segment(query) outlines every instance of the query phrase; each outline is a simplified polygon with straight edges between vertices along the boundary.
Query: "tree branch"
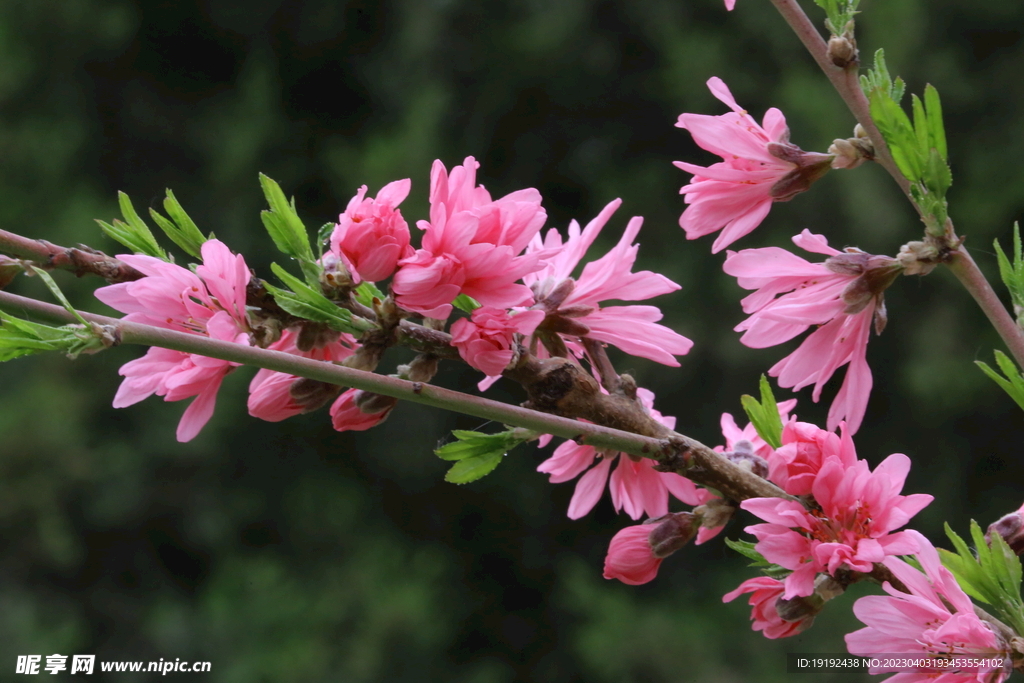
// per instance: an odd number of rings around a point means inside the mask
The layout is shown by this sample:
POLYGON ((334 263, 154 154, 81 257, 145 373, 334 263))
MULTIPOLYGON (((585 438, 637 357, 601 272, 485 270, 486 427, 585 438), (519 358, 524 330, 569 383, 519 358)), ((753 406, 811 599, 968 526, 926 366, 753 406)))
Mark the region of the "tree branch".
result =
MULTIPOLYGON (((412 382, 289 354, 82 312, 82 316, 89 321, 113 327, 121 343, 156 346, 259 367, 454 411, 497 422, 575 440, 580 443, 658 460, 667 470, 683 474, 696 482, 715 488, 734 500, 761 497, 792 498, 771 483, 730 462, 708 447, 688 437, 667 430, 659 437, 637 434, 528 409, 417 382, 412 382)), ((75 317, 61 307, 0 290, 0 308, 18 314, 29 313, 44 320, 60 324, 75 323, 75 317)))

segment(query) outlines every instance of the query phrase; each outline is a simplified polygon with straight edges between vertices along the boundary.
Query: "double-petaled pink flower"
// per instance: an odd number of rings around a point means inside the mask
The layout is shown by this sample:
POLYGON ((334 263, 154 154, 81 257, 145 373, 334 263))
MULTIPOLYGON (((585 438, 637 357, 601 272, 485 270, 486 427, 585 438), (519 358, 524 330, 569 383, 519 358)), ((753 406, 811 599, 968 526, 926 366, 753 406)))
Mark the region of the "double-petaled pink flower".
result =
POLYGON ((578 278, 574 279, 572 274, 608 220, 622 203, 617 199, 607 205, 582 231, 575 220, 570 223, 565 243, 556 229, 549 230, 543 241, 538 234, 530 243, 527 254, 544 255, 545 265, 522 279, 532 290, 538 308, 544 310, 548 316, 542 326, 547 332, 560 334, 575 352, 582 354, 577 340, 586 337, 611 344, 632 355, 650 359, 669 366, 679 366, 675 356, 687 354, 693 342, 657 322, 663 317, 658 307, 644 305, 602 306, 602 302, 609 300, 640 301, 677 290, 679 286, 664 276, 648 271, 632 272, 639 246, 633 243, 642 224, 642 217, 632 217, 617 245, 602 257, 586 264, 578 278))
POLYGON ((753 631, 762 631, 764 636, 770 639, 786 638, 795 635, 812 625, 814 620, 813 616, 806 616, 793 620, 782 619, 777 606, 785 591, 783 581, 764 576, 744 581, 739 587, 723 596, 723 602, 730 602, 743 594, 751 593, 748 603, 752 608, 751 613, 752 627, 753 631))
POLYGON ((411 257, 414 252, 411 246, 408 226, 397 207, 408 195, 411 184, 409 178, 387 184, 380 190, 375 198, 366 198, 367 186, 362 186, 351 200, 342 214, 330 238, 330 250, 346 267, 354 283, 359 284, 362 280, 374 282, 386 279, 394 273, 399 260, 411 257))
MULTIPOLYGON (((203 262, 194 272, 146 255, 118 255, 120 259, 146 276, 139 280, 107 286, 96 290, 97 299, 126 314, 126 320, 243 344, 249 344, 245 299, 250 273, 241 255, 235 255, 219 240, 208 240, 201 247, 203 262)), ((144 357, 125 364, 118 373, 125 377, 114 398, 113 407, 126 407, 155 394, 167 401, 176 401, 196 397, 180 419, 176 438, 184 443, 195 437, 212 415, 218 390, 223 379, 238 364, 193 354, 152 347, 144 357)))
POLYGON ((435 161, 431 173, 430 220, 416 223, 424 232, 422 247, 411 256, 400 261, 392 285, 399 306, 428 317, 445 318, 451 313, 451 302, 461 293, 489 306, 507 308, 532 302, 530 290, 516 281, 540 267, 541 254, 519 255, 542 227, 546 219, 539 192, 532 188, 517 191, 493 201, 485 188, 476 184, 476 170, 480 165, 471 157, 467 157, 462 166, 455 166, 449 176, 441 161, 435 161))
MULTIPOLYGON (((709 491, 697 488, 693 482, 677 474, 660 472, 654 469, 655 461, 644 458, 635 459, 629 455, 616 452, 600 454, 594 447, 567 441, 555 449, 554 453, 536 469, 549 474, 551 483, 561 483, 574 478, 590 468, 579 480, 569 506, 568 517, 578 519, 591 511, 601 497, 607 483, 616 511, 624 511, 635 520, 644 515, 654 518, 668 514, 669 493, 688 505, 699 505, 714 497, 709 491), (612 464, 617 461, 617 465, 612 472, 612 464), (591 468, 596 458, 599 462, 591 468)), ((653 406, 654 394, 648 390, 640 388, 637 396, 653 418, 671 429, 675 424, 675 417, 661 415, 653 406)))
POLYGON ((798 496, 810 494, 815 480, 823 464, 831 457, 837 457, 845 467, 850 467, 856 462, 857 458, 850 430, 844 429, 841 437, 833 432, 821 429, 815 425, 792 420, 784 425, 782 436, 782 446, 772 452, 767 458, 769 469, 769 479, 791 495, 798 496))
POLYGON ((941 681, 945 683, 1000 683, 1012 672, 1008 645, 984 622, 979 619, 970 600, 947 569, 941 565, 937 551, 927 539, 916 531, 908 531, 919 547, 915 554, 924 574, 896 557, 887 557, 883 563, 910 592, 898 591, 887 582, 882 586, 889 596, 869 596, 861 598, 854 604, 853 612, 867 626, 844 637, 849 653, 872 658, 880 654, 906 655, 905 659, 934 661, 934 666, 920 666, 908 671, 905 666, 871 667, 870 673, 902 672, 886 680, 892 683, 924 683, 928 681, 941 681), (1001 667, 954 666, 956 658, 969 659, 1002 660, 1001 667))
MULTIPOLYGON (((306 383, 313 388, 319 384, 285 373, 277 372, 262 368, 255 375, 249 385, 248 410, 250 415, 271 422, 277 422, 320 407, 334 395, 328 393, 320 396, 296 396, 295 383, 306 383)), ((350 334, 339 333, 338 339, 305 352, 299 350, 297 344, 299 333, 291 328, 282 332, 280 339, 267 348, 326 362, 340 361, 352 355, 359 344, 350 334)))
POLYGON ((461 357, 471 366, 490 376, 500 375, 512 360, 514 353, 512 347, 515 333, 529 337, 546 315, 541 311, 534 310, 521 312, 511 315, 506 310, 489 307, 481 307, 473 311, 470 319, 460 319, 451 326, 452 343, 458 350, 461 357))
POLYGON ((867 343, 873 320, 876 333, 880 333, 886 321, 883 293, 901 271, 901 267, 895 259, 867 254, 858 250, 839 251, 829 246, 825 238, 805 230, 792 240, 806 251, 827 255, 829 259, 820 263, 811 263, 781 248, 771 247, 730 253, 724 265, 725 272, 736 277, 741 288, 758 290, 742 300, 743 310, 751 315, 734 329, 744 332, 740 341, 751 348, 765 348, 788 341, 812 326, 819 326, 794 352, 771 368, 768 374, 778 377, 780 386, 800 389, 814 383, 813 400, 818 401, 825 383, 840 366, 848 365, 846 376, 828 414, 827 426, 832 431, 844 418, 851 433, 856 432, 863 420, 872 384, 872 376, 866 360, 867 343))
POLYGON ((916 541, 906 532, 895 532, 934 499, 928 494, 899 495, 910 468, 910 459, 902 454, 892 454, 871 472, 865 460, 855 460, 852 465, 837 455, 828 457, 815 476, 811 491, 817 506, 809 509, 799 502, 775 498, 752 498, 739 505, 767 522, 747 527, 746 531, 758 537, 757 549, 767 560, 793 571, 785 580, 785 598, 807 596, 813 592, 815 578, 819 571, 834 575, 841 567, 859 572, 870 572, 873 564, 893 555, 916 552, 916 541))
MULTIPOLYGON (((729 89, 720 78, 712 77, 707 84, 713 95, 734 111, 718 116, 711 116, 685 113, 679 116, 677 127, 689 130, 697 146, 723 157, 723 161, 706 168, 683 162, 674 162, 677 167, 695 176, 681 190, 690 206, 681 214, 680 223, 690 240, 721 230, 711 249, 715 254, 753 230, 762 222, 774 201, 787 201, 807 188, 830 168, 832 155, 805 152, 789 142, 789 131, 783 113, 776 108, 768 109, 761 126, 737 104, 729 89)), ((732 9, 731 3, 727 0, 727 8, 732 9)))

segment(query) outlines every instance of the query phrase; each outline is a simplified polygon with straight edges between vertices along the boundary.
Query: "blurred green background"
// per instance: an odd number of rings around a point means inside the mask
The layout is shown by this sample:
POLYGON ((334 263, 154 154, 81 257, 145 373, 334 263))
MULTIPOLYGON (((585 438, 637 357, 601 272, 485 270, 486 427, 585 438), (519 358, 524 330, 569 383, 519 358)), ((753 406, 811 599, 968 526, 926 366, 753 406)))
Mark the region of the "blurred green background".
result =
MULTIPOLYGON (((668 324, 697 342, 678 370, 612 354, 615 361, 658 395, 657 408, 679 418, 679 430, 712 445, 721 443, 718 424, 767 368, 796 346, 753 351, 737 342, 741 291, 710 252, 711 238, 687 243, 677 224, 685 175, 672 160, 715 161, 673 125, 679 112, 725 112, 703 85, 712 74, 726 79, 740 103, 758 117, 771 105, 784 109, 797 145, 823 152, 833 138, 851 135, 852 118, 767 1, 742 0, 730 15, 719 0, 389 0, 3 0, 0 14, 0 227, 61 244, 84 243, 116 254, 91 219, 116 217, 116 191, 126 190, 140 207, 157 206, 169 186, 204 231, 212 230, 264 274, 274 255, 260 222, 259 171, 279 180, 311 227, 334 219, 358 187, 412 177, 413 193, 401 208, 410 222, 425 217, 430 162, 479 158, 481 180, 496 197, 526 186, 540 189, 553 227, 587 220, 615 196, 625 201, 595 254, 616 241, 629 215, 644 215, 639 267, 665 273, 684 288, 659 300, 668 324)), ((615 516, 606 498, 584 521, 564 517, 573 485, 551 485, 534 468, 550 452, 523 447, 487 479, 461 488, 442 482, 445 466, 430 451, 453 428, 481 427, 472 419, 402 404, 382 427, 364 434, 336 434, 324 412, 269 425, 246 415, 247 368, 226 380, 215 417, 195 442, 177 444, 173 432, 185 404, 151 400, 124 410, 111 409, 119 366, 143 352, 128 347, 71 362, 61 357, 27 357, 0 368, 0 679, 11 680, 17 654, 93 653, 103 660, 210 660, 213 673, 193 678, 230 683, 293 681, 619 682, 787 680, 784 652, 842 652, 842 635, 858 626, 849 609, 861 586, 831 605, 809 632, 773 643, 750 631, 744 600, 723 607, 719 597, 752 574, 720 541, 682 551, 664 564, 657 581, 637 589, 600 578, 607 541, 628 519, 615 516)), ((990 359, 997 339, 950 274, 939 269, 925 280, 903 279, 888 292, 889 328, 868 349, 876 384, 857 450, 875 465, 891 452, 907 452, 916 463, 905 490, 936 495, 915 525, 939 543, 944 519, 963 533, 970 518, 988 523, 1024 499, 1021 412, 971 362, 990 359)), ((985 270, 994 273, 993 238, 1007 239, 1024 206, 1024 41, 1024 8, 1018 0, 863 0, 859 36, 865 62, 879 45, 914 93, 931 81, 942 94, 954 170, 951 214, 985 270)), ((893 254, 922 227, 881 168, 827 175, 812 191, 774 209, 765 224, 736 248, 783 244, 804 227, 827 235, 833 244, 893 254)), ((99 283, 57 274, 74 303, 106 312, 89 294, 99 283)), ((448 362, 436 382, 471 391, 477 374, 448 362)), ((801 392, 797 415, 822 423, 837 381, 818 406, 801 392)), ((807 674, 807 681, 867 681, 868 675, 807 674)), ((522 401, 515 388, 498 385, 492 397, 522 401)), ((36 280, 15 289, 45 297, 36 280)), ((735 521, 727 534, 737 538, 748 518, 735 521)), ((395 350, 385 370, 409 357, 395 350)))

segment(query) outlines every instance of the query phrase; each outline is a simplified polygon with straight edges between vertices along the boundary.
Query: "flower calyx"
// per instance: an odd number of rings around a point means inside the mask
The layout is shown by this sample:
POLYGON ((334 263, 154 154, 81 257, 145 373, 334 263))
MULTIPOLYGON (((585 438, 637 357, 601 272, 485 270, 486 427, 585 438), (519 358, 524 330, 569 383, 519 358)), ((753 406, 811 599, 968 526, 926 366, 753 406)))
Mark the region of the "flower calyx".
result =
POLYGON ((836 66, 845 69, 859 65, 859 53, 854 35, 854 21, 848 21, 841 35, 832 35, 828 41, 827 54, 829 61, 836 66))
POLYGON ((662 559, 679 550, 690 542, 696 535, 701 523, 701 517, 691 512, 682 512, 678 513, 671 513, 662 517, 646 520, 643 524, 654 526, 648 537, 648 541, 655 558, 662 559))
POLYGON ((807 152, 789 142, 769 142, 766 146, 768 152, 777 159, 796 165, 794 169, 790 171, 772 185, 769 194, 774 201, 789 201, 798 194, 808 190, 813 183, 824 175, 830 170, 834 157, 832 153, 826 154, 814 152, 807 152))
POLYGON ((884 300, 884 292, 905 269, 898 259, 885 256, 872 255, 855 248, 847 248, 845 253, 829 257, 824 266, 831 271, 838 274, 859 276, 844 288, 841 297, 846 306, 843 313, 854 315, 862 311, 874 302, 876 306, 874 320, 875 333, 880 335, 887 322, 884 300))

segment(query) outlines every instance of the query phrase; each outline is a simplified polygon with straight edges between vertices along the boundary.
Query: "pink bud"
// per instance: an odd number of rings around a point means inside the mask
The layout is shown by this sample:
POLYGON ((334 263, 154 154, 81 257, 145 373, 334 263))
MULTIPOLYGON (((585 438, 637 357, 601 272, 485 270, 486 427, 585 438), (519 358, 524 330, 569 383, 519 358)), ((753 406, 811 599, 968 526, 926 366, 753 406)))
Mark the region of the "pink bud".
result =
POLYGON ((605 562, 603 577, 607 579, 617 579, 629 585, 639 585, 649 582, 655 578, 662 559, 654 556, 649 539, 652 530, 650 525, 643 524, 627 527, 619 531, 611 540, 605 562))
POLYGON ((1005 515, 988 527, 986 534, 986 540, 991 544, 991 537, 993 533, 1000 535, 1017 555, 1024 553, 1024 506, 1014 512, 1005 515))

